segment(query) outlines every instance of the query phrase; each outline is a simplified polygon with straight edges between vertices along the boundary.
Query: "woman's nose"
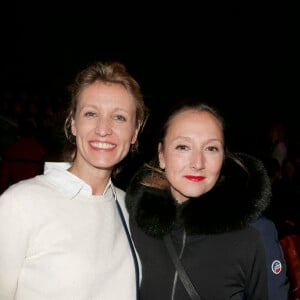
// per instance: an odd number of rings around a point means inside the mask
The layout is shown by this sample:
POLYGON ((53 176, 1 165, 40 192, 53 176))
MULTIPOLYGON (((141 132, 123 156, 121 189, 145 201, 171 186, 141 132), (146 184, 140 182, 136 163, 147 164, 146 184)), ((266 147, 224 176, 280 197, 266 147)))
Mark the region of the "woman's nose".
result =
POLYGON ((104 136, 109 135, 112 133, 112 128, 111 121, 107 118, 98 118, 96 125, 96 133, 100 135, 100 136, 104 136))
POLYGON ((204 156, 202 151, 198 151, 194 153, 193 154, 192 160, 191 162, 191 166, 192 168, 197 170, 205 168, 204 167, 204 156))

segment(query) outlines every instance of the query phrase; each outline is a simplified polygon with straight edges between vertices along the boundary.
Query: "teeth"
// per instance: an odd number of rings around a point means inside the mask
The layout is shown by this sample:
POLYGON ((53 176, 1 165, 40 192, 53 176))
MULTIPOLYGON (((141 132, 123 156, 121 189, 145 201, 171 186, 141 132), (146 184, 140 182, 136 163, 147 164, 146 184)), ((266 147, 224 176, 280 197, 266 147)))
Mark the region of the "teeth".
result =
POLYGON ((103 143, 98 143, 94 142, 90 144, 93 145, 91 146, 101 149, 99 148, 104 149, 111 149, 115 147, 113 144, 103 143))

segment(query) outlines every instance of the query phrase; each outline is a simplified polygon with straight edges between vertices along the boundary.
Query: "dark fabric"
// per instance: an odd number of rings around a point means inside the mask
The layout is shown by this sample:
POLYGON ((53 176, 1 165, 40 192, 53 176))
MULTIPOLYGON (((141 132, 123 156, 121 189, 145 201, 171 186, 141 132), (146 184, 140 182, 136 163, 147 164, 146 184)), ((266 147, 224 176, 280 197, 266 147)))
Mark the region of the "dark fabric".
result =
POLYGON ((201 300, 201 299, 198 293, 192 283, 183 266, 181 263, 180 259, 175 248, 173 244, 173 242, 169 234, 166 234, 163 239, 169 254, 176 269, 178 276, 179 277, 187 292, 192 300, 201 300))
POLYGON ((172 290, 175 285, 175 299, 185 300, 189 298, 179 279, 174 283, 175 270, 162 240, 165 234, 170 233, 178 252, 182 245, 183 232, 186 231, 187 237, 181 260, 195 287, 203 299, 258 299, 283 300, 287 299, 288 289, 285 264, 274 224, 266 218, 261 218, 270 201, 271 189, 269 178, 263 164, 258 160, 248 155, 238 154, 241 159, 248 169, 248 173, 233 161, 226 160, 217 185, 209 192, 197 198, 190 199, 180 206, 176 203, 168 190, 160 190, 141 185, 140 180, 147 174, 153 172, 146 168, 139 170, 127 189, 126 203, 130 216, 130 224, 133 239, 142 263, 141 299, 171 299, 172 290), (272 265, 277 259, 282 270, 277 274, 273 273, 272 265))

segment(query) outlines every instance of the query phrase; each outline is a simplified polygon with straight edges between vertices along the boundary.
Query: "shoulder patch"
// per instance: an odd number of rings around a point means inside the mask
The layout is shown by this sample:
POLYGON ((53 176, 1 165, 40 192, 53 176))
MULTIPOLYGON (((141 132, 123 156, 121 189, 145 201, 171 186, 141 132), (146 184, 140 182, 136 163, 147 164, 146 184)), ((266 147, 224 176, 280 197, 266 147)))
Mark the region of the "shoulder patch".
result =
POLYGON ((282 269, 282 263, 278 260, 274 260, 272 263, 271 268, 273 273, 276 274, 277 274, 281 273, 282 269))

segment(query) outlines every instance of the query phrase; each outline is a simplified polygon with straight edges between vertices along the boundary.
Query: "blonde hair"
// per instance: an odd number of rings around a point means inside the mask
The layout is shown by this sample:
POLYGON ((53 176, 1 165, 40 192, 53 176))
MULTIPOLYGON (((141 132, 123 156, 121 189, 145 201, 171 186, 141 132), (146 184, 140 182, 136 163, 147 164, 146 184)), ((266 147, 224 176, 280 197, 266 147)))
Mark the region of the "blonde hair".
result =
MULTIPOLYGON (((65 149, 64 160, 72 162, 75 160, 77 151, 76 140, 72 133, 71 127, 72 121, 76 115, 78 100, 82 91, 92 84, 97 81, 108 83, 115 83, 120 84, 131 94, 135 101, 136 107, 136 126, 142 128, 143 124, 148 112, 148 108, 145 105, 140 85, 138 83, 128 72, 124 64, 116 61, 108 62, 100 62, 98 61, 88 66, 77 74, 73 83, 69 86, 69 90, 71 97, 70 105, 67 112, 67 116, 65 120, 64 127, 65 136, 70 143, 65 149)), ((130 152, 136 152, 138 149, 138 138, 135 144, 131 145, 130 152)))

